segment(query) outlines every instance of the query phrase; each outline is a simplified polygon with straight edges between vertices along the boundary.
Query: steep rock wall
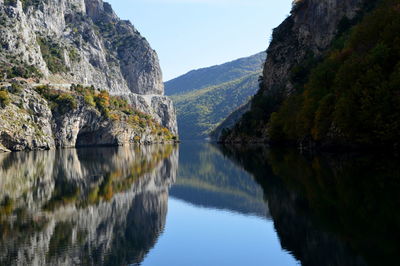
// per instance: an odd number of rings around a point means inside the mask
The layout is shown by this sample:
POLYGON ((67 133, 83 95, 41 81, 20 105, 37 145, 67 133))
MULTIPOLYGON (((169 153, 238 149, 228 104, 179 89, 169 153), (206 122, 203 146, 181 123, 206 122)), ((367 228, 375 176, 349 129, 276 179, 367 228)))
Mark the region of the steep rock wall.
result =
POLYGON ((293 88, 293 84, 290 81, 290 72, 291 68, 300 63, 305 57, 311 53, 316 56, 320 55, 328 48, 338 32, 338 26, 343 19, 351 20, 356 16, 364 0, 299 0, 295 2, 291 15, 278 27, 273 31, 273 39, 267 51, 268 56, 264 66, 263 75, 264 79, 262 89, 266 93, 275 88, 281 89, 284 88, 289 94, 293 88))
MULTIPOLYGON (((110 146, 121 146, 134 143, 161 143, 170 142, 156 128, 160 129, 157 119, 150 123, 148 119, 144 124, 133 124, 130 120, 133 115, 128 116, 122 112, 117 114, 118 119, 113 119, 111 115, 106 116, 95 106, 87 104, 83 96, 74 95, 72 91, 59 91, 65 95, 71 96, 76 105, 72 108, 68 107, 68 111, 60 113, 54 106, 55 102, 48 101, 33 88, 29 85, 17 85, 22 87, 20 93, 8 93, 11 103, 4 107, 0 106, 0 151, 43 150, 72 147, 105 145, 110 146)), ((163 112, 167 110, 174 114, 173 107, 167 105, 170 101, 162 102, 163 96, 150 98, 154 104, 141 107, 153 115, 153 109, 163 112)), ((167 112, 158 114, 171 120, 162 122, 173 127, 171 113, 167 112)), ((69 103, 59 103, 64 106, 69 103)), ((6 87, 9 91, 12 87, 6 87)))
MULTIPOLYGON (((99 89, 104 89, 113 94, 125 94, 129 99, 131 94, 138 95, 153 95, 170 108, 161 110, 150 108, 141 110, 152 115, 160 122, 165 121, 165 116, 169 116, 175 121, 175 112, 169 99, 162 96, 164 92, 162 76, 157 54, 129 21, 120 20, 116 15, 109 4, 99 0, 79 0, 13 1, 0 0, 0 48, 1 78, 10 77, 9 70, 17 67, 28 70, 33 73, 26 73, 27 76, 39 76, 46 82, 61 84, 76 83, 86 85, 92 85, 99 89)), ((177 133, 176 121, 167 125, 172 132, 177 133)), ((159 104, 156 108, 163 108, 159 104)), ((143 106, 137 105, 138 109, 143 106)))

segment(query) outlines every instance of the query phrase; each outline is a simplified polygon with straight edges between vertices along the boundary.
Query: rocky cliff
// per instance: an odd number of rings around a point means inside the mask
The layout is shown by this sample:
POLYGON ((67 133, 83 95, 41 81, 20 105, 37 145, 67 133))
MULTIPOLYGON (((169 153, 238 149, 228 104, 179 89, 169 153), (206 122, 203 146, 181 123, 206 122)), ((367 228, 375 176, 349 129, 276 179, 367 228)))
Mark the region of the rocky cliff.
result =
MULTIPOLYGON (((13 80, 13 84, 4 85, 2 93, 6 96, 7 104, 3 102, 0 107, 0 151, 13 151, 60 148, 107 145, 108 146, 120 146, 135 143, 147 144, 152 143, 163 143, 176 140, 175 136, 166 128, 162 126, 148 114, 141 112, 129 105, 127 100, 120 96, 113 96, 104 91, 98 91, 92 88, 78 86, 73 89, 64 89, 57 87, 39 85, 35 86, 13 80)), ((153 97, 152 101, 157 100, 156 104, 168 104, 161 101, 164 97, 153 97)), ((168 112, 166 119, 173 119, 168 112)))
POLYGON ((267 123, 270 114, 277 109, 276 105, 289 95, 293 93, 295 85, 292 78, 293 69, 302 64, 310 57, 317 58, 325 53, 339 32, 342 26, 355 18, 363 8, 364 0, 297 0, 293 2, 293 8, 289 17, 273 31, 273 37, 267 52, 267 59, 264 66, 263 74, 263 78, 260 90, 251 104, 254 111, 241 121, 236 124, 236 128, 228 127, 234 130, 225 136, 222 141, 229 142, 263 142, 268 140, 267 123), (245 123, 251 119, 256 120, 263 120, 259 123, 245 123))
POLYGON ((267 51, 268 56, 264 66, 262 92, 265 94, 276 89, 284 89, 286 93, 290 93, 293 88, 293 83, 290 79, 290 73, 293 67, 302 62, 305 58, 311 54, 317 56, 321 55, 328 48, 339 31, 339 24, 344 21, 349 21, 356 17, 362 6, 364 0, 296 0, 293 4, 293 8, 290 16, 278 27, 273 32, 273 39, 267 51))
POLYGON ((108 91, 113 95, 118 95, 127 99, 133 107, 153 116, 155 120, 177 135, 177 127, 174 108, 171 101, 162 95, 164 90, 161 71, 156 53, 129 21, 120 20, 113 11, 110 5, 100 0, 52 0, 40 1, 0 0, 0 70, 2 79, 8 79, 17 77, 28 78, 33 78, 40 83, 59 84, 66 87, 73 83, 108 91))

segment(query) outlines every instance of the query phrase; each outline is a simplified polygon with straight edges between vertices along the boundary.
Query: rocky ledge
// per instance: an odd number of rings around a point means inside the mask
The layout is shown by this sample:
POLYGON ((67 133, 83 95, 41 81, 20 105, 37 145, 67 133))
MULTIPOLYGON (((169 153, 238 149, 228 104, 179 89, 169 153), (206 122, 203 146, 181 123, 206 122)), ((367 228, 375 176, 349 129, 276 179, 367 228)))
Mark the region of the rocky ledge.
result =
MULTIPOLYGON (((151 116, 132 107, 125 98, 111 95, 106 91, 100 91, 90 87, 74 85, 69 89, 46 85, 29 84, 19 81, 8 84, 3 84, 0 88, 0 151, 14 151, 103 145, 118 146, 134 143, 157 143, 172 142, 176 140, 174 133, 164 127, 151 116)), ((164 110, 168 111, 169 106, 165 106, 166 109, 158 108, 160 112, 164 110)), ((159 104, 154 100, 154 105, 159 104)))

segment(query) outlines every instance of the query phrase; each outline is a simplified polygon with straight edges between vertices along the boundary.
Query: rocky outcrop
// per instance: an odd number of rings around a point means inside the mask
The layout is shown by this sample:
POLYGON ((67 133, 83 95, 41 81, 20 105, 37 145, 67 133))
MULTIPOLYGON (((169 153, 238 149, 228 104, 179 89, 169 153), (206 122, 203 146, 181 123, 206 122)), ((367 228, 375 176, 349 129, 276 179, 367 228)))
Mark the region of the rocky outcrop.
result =
POLYGON ((290 70, 311 54, 317 56, 322 54, 331 44, 339 30, 339 25, 342 21, 353 19, 361 8, 364 0, 348 0, 344 1, 338 0, 296 0, 294 4, 291 14, 282 24, 273 31, 273 39, 267 51, 268 56, 264 66, 262 92, 267 93, 275 88, 279 89, 283 89, 289 94, 294 87, 290 80, 290 70))
POLYGON ((15 104, 11 104, 4 108, 0 108, 0 145, 3 146, 5 151, 33 150, 36 149, 50 149, 55 147, 55 142, 51 125, 52 113, 46 100, 41 97, 33 90, 23 90, 19 96, 11 94, 11 101, 15 102, 15 104))
MULTIPOLYGON (((140 110, 153 115, 155 119, 161 122, 167 121, 166 127, 176 133, 177 129, 174 109, 170 100, 162 96, 164 92, 162 76, 157 54, 129 21, 120 20, 113 11, 110 5, 100 0, 87 0, 9 1, 0 0, 0 47, 1 78, 9 78, 15 76, 34 77, 55 83, 69 84, 74 83, 92 86, 109 91, 111 94, 126 95, 126 98, 132 99, 141 95, 153 95, 154 101, 162 104, 151 105, 140 110)), ((131 104, 138 109, 144 107, 133 100, 131 104)))
POLYGON ((175 109, 172 100, 166 96, 152 95, 141 95, 135 94, 129 93, 131 94, 125 94, 119 95, 125 98, 134 106, 138 109, 142 111, 151 115, 156 121, 170 130, 174 135, 178 135, 178 128, 175 109))
MULTIPOLYGON (((168 142, 158 123, 164 123, 174 128, 172 115, 174 111, 172 106, 162 101, 158 103, 159 97, 150 97, 152 105, 142 107, 153 116, 152 110, 157 109, 159 113, 155 113, 165 120, 148 120, 140 125, 129 122, 130 117, 122 112, 115 113, 117 118, 113 118, 112 115, 106 116, 95 106, 87 104, 83 96, 76 95, 71 91, 58 91, 67 95, 72 95, 75 106, 62 113, 54 109, 55 102, 49 101, 36 92, 35 88, 25 83, 25 85, 12 85, 13 86, 21 86, 21 92, 15 93, 8 93, 11 103, 4 107, 0 107, 0 143, 1 151, 42 150, 57 148, 62 148, 86 146, 120 146, 135 143, 163 143, 168 142)), ((11 85, 5 90, 12 91, 11 85)), ((64 105, 68 103, 60 103, 64 105)))

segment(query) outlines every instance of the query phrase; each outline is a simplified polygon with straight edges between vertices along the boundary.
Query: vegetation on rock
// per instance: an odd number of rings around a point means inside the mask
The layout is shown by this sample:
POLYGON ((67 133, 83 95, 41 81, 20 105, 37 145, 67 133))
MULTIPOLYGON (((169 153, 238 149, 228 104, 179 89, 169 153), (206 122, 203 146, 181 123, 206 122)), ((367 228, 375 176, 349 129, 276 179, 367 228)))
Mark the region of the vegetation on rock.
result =
POLYGON ((297 89, 297 93, 286 99, 278 111, 272 114, 270 121, 270 136, 272 141, 300 141, 310 139, 317 142, 331 140, 335 142, 351 143, 363 145, 382 145, 395 143, 398 139, 400 128, 400 40, 398 34, 400 27, 400 12, 398 8, 398 1, 382 1, 381 5, 368 15, 357 25, 340 37, 341 46, 332 48, 320 64, 312 69, 306 83, 297 89))
MULTIPOLYGON (((338 27, 338 34, 327 51, 318 57, 309 52, 301 62, 293 67, 287 75, 294 88, 289 94, 285 88, 263 88, 253 99, 251 109, 233 129, 235 136, 243 139, 260 137, 265 140, 266 134, 271 142, 285 142, 301 144, 315 144, 332 147, 337 146, 355 147, 368 146, 384 146, 398 143, 400 128, 400 39, 398 35, 400 28, 400 12, 398 0, 381 0, 375 5, 368 3, 353 21, 343 18, 338 27)), ((222 141, 230 137, 232 131, 226 131, 222 141)))
POLYGON ((50 39, 42 37, 38 37, 37 40, 41 50, 43 58, 45 61, 49 70, 53 73, 58 73, 67 72, 68 68, 66 67, 64 55, 64 50, 59 44, 55 42, 50 39))
POLYGON ((94 108, 100 112, 105 119, 120 122, 126 123, 135 128, 143 129, 150 128, 152 134, 156 135, 166 140, 175 140, 176 138, 167 128, 163 127, 158 123, 149 115, 134 109, 123 97, 110 95, 106 90, 97 90, 92 86, 88 87, 73 84, 70 91, 53 89, 48 85, 42 85, 35 87, 36 91, 48 101, 53 112, 60 115, 64 115, 78 108, 80 102, 83 102, 88 108, 94 108))
POLYGON ((9 97, 8 91, 2 90, 0 90, 0 106, 1 108, 5 108, 6 106, 10 104, 11 100, 10 99, 10 95, 9 97))

